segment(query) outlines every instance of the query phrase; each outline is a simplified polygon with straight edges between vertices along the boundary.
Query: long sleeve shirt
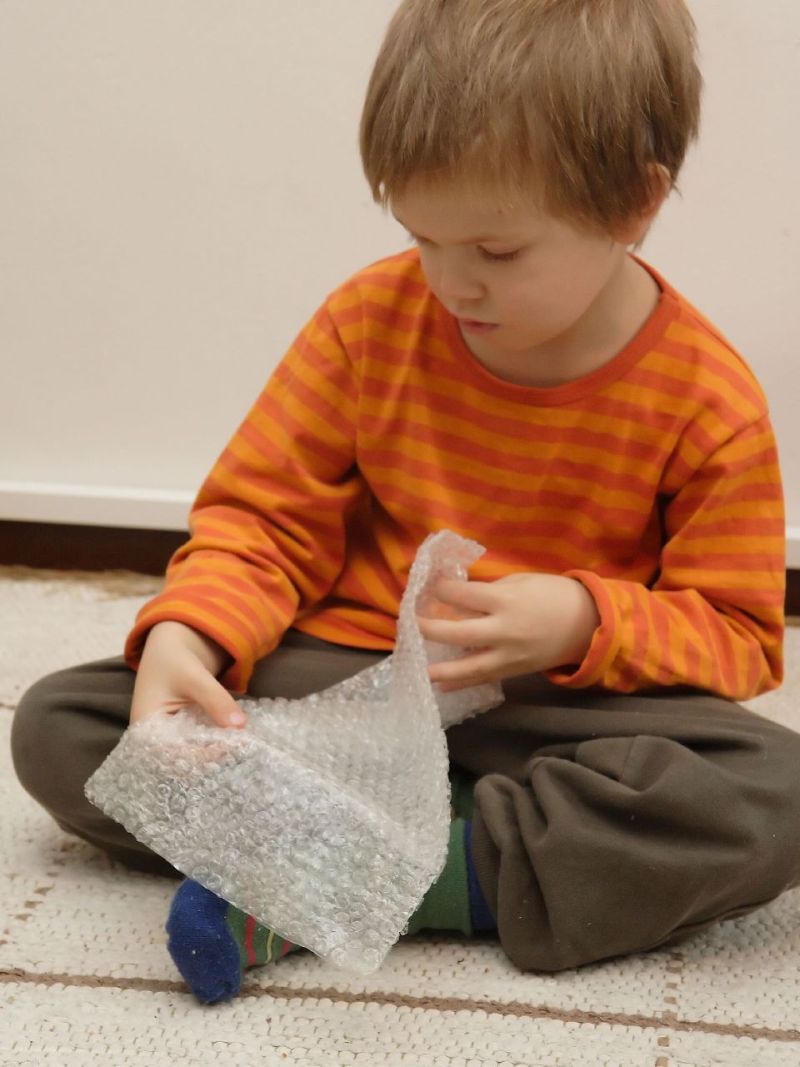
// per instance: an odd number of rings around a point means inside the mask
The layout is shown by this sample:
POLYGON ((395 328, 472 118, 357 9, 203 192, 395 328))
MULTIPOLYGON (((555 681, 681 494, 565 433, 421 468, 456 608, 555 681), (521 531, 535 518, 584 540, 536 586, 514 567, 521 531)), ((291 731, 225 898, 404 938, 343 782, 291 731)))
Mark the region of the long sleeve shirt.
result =
POLYGON ((752 372, 727 339, 654 269, 636 257, 660 285, 659 303, 637 335, 606 365, 574 381, 545 388, 514 384, 494 376, 471 354, 453 318, 427 287, 416 248, 366 266, 333 291, 301 330, 200 488, 190 515, 190 536, 168 563, 163 589, 140 612, 124 648, 128 664, 136 669, 148 630, 162 620, 179 620, 213 638, 234 660, 220 680, 243 693, 256 660, 272 652, 290 626, 333 643, 386 651, 393 649, 399 604, 416 550, 428 534, 447 527, 488 549, 470 571, 471 579, 491 581, 513 572, 547 572, 576 578, 593 594, 601 620, 584 660, 548 671, 552 681, 567 687, 598 686, 621 692, 672 686, 698 687, 737 700, 777 687, 782 677, 785 530, 779 465, 765 397, 752 372))

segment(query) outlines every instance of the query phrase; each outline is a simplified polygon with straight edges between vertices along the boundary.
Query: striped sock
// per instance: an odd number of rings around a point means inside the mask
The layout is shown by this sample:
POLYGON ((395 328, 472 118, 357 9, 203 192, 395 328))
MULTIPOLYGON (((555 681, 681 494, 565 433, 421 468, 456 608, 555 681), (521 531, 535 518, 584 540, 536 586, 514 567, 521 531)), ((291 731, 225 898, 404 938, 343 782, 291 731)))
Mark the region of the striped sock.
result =
MULTIPOLYGON (((202 1003, 211 1004, 233 998, 239 991, 244 970, 251 966, 272 962, 301 947, 283 939, 248 915, 188 878, 179 887, 173 899, 166 926, 169 953, 193 994, 202 1003)), ((470 936, 477 930, 495 929, 495 924, 479 886, 471 857, 471 823, 456 817, 451 821, 449 852, 444 870, 428 891, 409 922, 409 936, 424 929, 455 930, 470 936)))
POLYGON ((179 971, 198 1000, 208 1004, 231 999, 239 992, 243 971, 248 967, 273 961, 301 947, 282 938, 195 881, 186 879, 179 887, 172 901, 166 927, 168 935, 168 950, 179 971))
POLYGON ((469 894, 466 830, 471 824, 457 816, 451 820, 447 860, 443 870, 437 879, 430 887, 408 924, 408 936, 425 929, 456 930, 469 937, 473 935, 469 894))

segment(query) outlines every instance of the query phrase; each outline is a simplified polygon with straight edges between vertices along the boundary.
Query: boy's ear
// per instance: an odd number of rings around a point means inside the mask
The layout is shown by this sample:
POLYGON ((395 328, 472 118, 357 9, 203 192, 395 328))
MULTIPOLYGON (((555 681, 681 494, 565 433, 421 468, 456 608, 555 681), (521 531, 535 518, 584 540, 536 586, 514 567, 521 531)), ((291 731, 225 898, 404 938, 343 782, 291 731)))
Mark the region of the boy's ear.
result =
POLYGON ((643 210, 624 224, 617 228, 614 235, 616 240, 624 245, 637 244, 643 239, 652 224, 655 217, 672 188, 672 183, 668 170, 661 164, 652 163, 648 165, 649 185, 649 194, 647 202, 643 210))

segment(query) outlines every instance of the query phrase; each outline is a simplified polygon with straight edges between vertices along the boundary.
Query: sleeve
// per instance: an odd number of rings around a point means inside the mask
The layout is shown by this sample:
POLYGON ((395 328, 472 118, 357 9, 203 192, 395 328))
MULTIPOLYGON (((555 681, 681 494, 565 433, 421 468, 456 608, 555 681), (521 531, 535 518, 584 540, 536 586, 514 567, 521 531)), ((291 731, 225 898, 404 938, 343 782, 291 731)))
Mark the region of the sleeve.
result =
POLYGON ((782 680, 785 588, 785 532, 783 498, 775 438, 768 417, 764 415, 717 447, 663 506, 664 541, 658 574, 651 586, 607 578, 578 568, 566 574, 584 584, 596 601, 601 621, 584 661, 573 671, 558 669, 547 672, 552 681, 575 688, 597 685, 625 693, 653 687, 689 685, 735 700, 745 700, 778 686, 782 680))
POLYGON ((141 608, 125 645, 125 661, 136 670, 148 632, 158 621, 181 621, 214 639, 234 660, 221 677, 224 686, 244 692, 256 660, 272 651, 299 613, 321 600, 333 586, 344 563, 346 519, 362 497, 364 485, 355 463, 357 372, 325 303, 302 330, 203 483, 189 515, 189 540, 174 553, 168 564, 163 590, 141 608))

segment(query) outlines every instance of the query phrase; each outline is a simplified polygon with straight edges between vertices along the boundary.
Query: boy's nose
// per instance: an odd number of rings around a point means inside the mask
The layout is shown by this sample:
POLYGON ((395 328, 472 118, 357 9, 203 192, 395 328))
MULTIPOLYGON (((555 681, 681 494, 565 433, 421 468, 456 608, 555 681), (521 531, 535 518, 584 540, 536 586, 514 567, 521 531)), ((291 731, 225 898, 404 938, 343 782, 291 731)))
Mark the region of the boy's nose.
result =
POLYGON ((433 276, 428 275, 431 287, 448 307, 452 309, 457 309, 477 303, 485 294, 485 287, 473 274, 468 266, 461 264, 448 264, 440 263, 433 269, 433 276))

